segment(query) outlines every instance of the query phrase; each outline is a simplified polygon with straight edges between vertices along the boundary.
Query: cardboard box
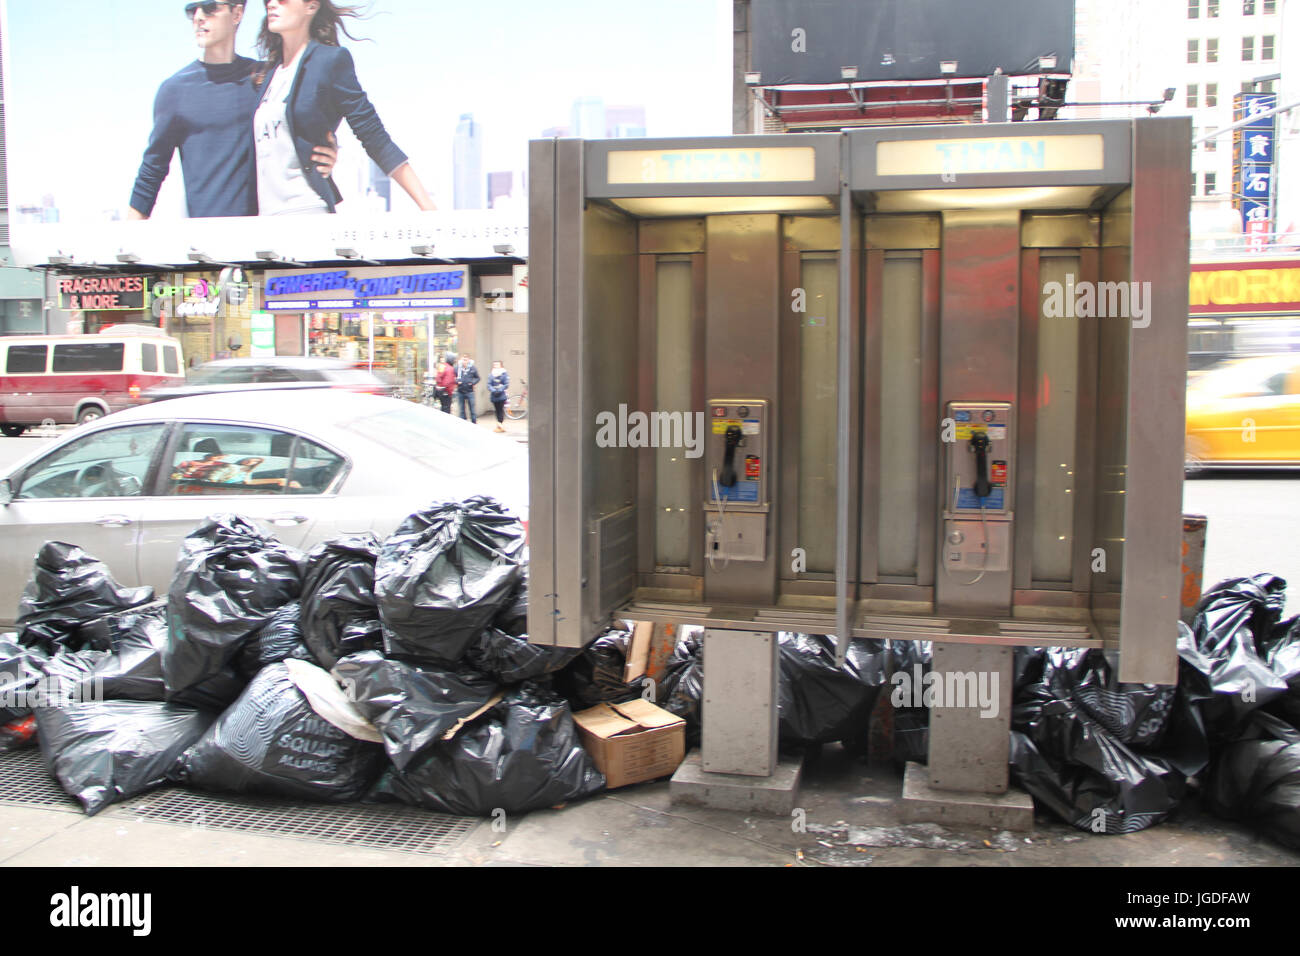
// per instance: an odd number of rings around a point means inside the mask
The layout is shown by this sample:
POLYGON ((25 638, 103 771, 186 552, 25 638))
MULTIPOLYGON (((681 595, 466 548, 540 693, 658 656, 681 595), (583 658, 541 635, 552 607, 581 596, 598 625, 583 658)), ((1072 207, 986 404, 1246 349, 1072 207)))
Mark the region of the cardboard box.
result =
POLYGON ((652 780, 672 774, 685 757, 685 721, 648 701, 639 698, 630 702, 601 705, 573 714, 583 746, 605 776, 610 789, 652 780))

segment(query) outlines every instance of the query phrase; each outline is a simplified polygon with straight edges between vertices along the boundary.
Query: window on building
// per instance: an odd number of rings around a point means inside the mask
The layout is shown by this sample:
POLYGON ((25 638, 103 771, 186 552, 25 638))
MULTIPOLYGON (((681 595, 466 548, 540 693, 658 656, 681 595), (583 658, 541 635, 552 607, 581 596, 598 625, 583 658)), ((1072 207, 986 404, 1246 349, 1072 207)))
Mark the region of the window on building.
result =
POLYGON ((1219 42, 1217 38, 1211 38, 1206 40, 1205 55, 1205 62, 1210 63, 1218 62, 1218 52, 1219 42))
POLYGON ((1241 87, 1241 93, 1249 93, 1254 91, 1255 85, 1254 81, 1247 80, 1242 82, 1241 87))
POLYGON ((1262 8, 1262 13, 1265 15, 1272 15, 1276 14, 1276 0, 1264 0, 1262 8))
POLYGON ((1219 0, 1207 0, 1206 9, 1206 14, 1207 18, 1217 18, 1219 15, 1219 0))
POLYGON ((1242 37, 1241 57, 1242 61, 1250 61, 1254 59, 1254 37, 1242 37))
POLYGON ((1196 108, 1198 105, 1198 84, 1188 84, 1186 91, 1186 108, 1196 108))
MULTIPOLYGON (((1217 138, 1211 138, 1204 141, 1205 151, 1210 152, 1217 151, 1217 138)), ((1217 132, 1217 128, 1212 127, 1204 131, 1208 134, 1213 134, 1217 132)))
POLYGON ((1261 36, 1260 53, 1260 60, 1274 60, 1274 54, 1275 36, 1261 36))
POLYGON ((1187 42, 1187 63, 1199 63, 1199 41, 1195 39, 1189 39, 1187 42))
POLYGON ((1217 83, 1207 83, 1205 89, 1205 107, 1213 107, 1217 106, 1217 83))
POLYGON ((1242 5, 1242 10, 1243 16, 1251 16, 1256 14, 1256 5, 1255 0, 1243 0, 1242 5))
POLYGON ((1212 195, 1216 192, 1216 173, 1212 172, 1204 173, 1204 187, 1203 194, 1207 196, 1212 195))
POLYGON ((1189 19, 1195 19, 1199 17, 1199 9, 1200 7, 1199 0, 1188 0, 1188 13, 1187 15, 1189 19))

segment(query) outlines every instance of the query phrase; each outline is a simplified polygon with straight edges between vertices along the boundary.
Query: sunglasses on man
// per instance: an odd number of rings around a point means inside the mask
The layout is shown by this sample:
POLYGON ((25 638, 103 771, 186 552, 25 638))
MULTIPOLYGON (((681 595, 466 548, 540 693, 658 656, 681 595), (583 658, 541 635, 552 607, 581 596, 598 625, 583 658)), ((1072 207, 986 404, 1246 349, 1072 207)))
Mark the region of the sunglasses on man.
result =
POLYGON ((227 0, 211 0, 211 2, 194 2, 186 4, 184 9, 187 17, 192 20, 198 11, 202 11, 204 15, 210 17, 215 15, 220 7, 232 7, 236 5, 242 6, 242 3, 225 2, 227 0))

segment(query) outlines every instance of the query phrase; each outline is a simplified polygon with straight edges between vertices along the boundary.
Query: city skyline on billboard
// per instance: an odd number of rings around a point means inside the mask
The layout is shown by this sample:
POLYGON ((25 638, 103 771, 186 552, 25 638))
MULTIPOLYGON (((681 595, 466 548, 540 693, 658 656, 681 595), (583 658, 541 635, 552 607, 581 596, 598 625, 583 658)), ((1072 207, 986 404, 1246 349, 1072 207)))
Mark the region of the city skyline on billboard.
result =
POLYGON ((147 214, 152 222, 172 224, 268 212, 335 212, 340 216, 417 215, 422 205, 452 210, 453 141, 459 116, 470 112, 485 131, 482 172, 526 169, 528 140, 569 118, 575 100, 594 95, 609 103, 643 103, 650 125, 667 136, 723 133, 729 125, 729 4, 721 0, 667 0, 652 14, 584 0, 558 0, 544 8, 496 0, 469 6, 414 0, 378 0, 357 6, 362 16, 341 21, 356 39, 339 34, 339 46, 308 47, 290 69, 266 70, 256 42, 266 16, 265 4, 200 3, 192 21, 184 1, 160 0, 107 4, 82 0, 9 0, 4 6, 5 99, 8 143, 10 218, 15 234, 29 224, 97 225, 147 214), (340 149, 330 182, 301 159, 335 125, 340 149), (234 62, 200 63, 200 46, 218 27, 231 29, 234 62), (647 43, 629 47, 610 38, 643 34, 647 43), (283 103, 282 114, 264 117, 259 110, 283 103), (264 143, 253 136, 260 117, 264 143), (282 171, 297 165, 298 180, 282 171))

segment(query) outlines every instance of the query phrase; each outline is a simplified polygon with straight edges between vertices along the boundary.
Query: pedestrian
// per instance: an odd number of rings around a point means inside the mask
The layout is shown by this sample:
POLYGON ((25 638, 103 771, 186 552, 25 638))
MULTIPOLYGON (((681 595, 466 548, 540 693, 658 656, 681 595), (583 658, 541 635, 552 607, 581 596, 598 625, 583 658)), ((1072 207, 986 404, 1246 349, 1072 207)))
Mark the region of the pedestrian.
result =
POLYGON ((509 385, 509 376, 501 361, 494 361, 488 380, 489 395, 493 405, 497 419, 496 432, 504 432, 505 430, 502 426, 505 414, 505 407, 509 385))
POLYGON ((470 355, 462 353, 456 371, 456 378, 460 417, 476 424, 477 420, 474 398, 474 390, 480 380, 480 375, 470 355))
POLYGON ((456 372, 452 365, 445 361, 437 363, 436 380, 436 393, 441 409, 444 413, 451 414, 452 394, 456 391, 457 379, 456 372))

